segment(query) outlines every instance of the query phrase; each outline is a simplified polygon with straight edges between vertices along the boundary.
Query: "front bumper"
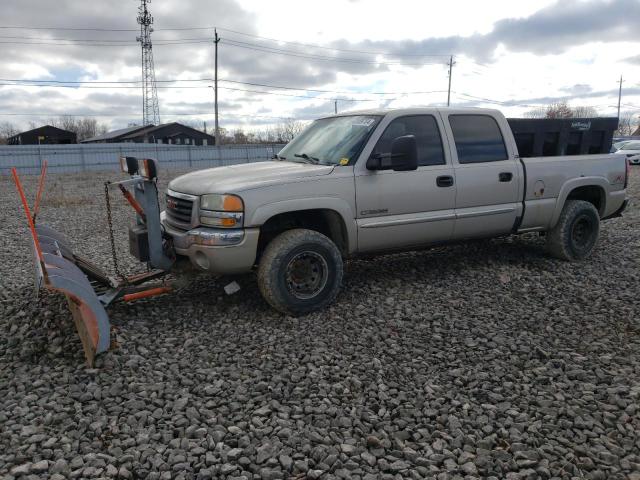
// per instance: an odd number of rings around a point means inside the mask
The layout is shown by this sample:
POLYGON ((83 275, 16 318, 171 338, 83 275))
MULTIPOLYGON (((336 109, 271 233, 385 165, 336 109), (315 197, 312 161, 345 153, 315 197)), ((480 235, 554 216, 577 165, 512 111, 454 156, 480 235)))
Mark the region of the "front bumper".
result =
POLYGON ((255 263, 259 233, 259 228, 229 229, 224 229, 200 227, 186 231, 180 230, 168 224, 165 219, 165 212, 161 212, 161 220, 166 233, 172 238, 175 251, 178 255, 187 256, 193 265, 200 270, 206 271, 217 274, 236 274, 249 272, 255 263))

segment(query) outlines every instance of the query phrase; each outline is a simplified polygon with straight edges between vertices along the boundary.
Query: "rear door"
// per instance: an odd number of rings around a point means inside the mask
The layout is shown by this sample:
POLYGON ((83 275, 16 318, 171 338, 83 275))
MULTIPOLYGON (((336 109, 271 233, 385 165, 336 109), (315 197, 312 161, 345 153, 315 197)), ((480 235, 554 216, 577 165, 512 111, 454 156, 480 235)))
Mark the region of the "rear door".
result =
POLYGON ((362 252, 423 245, 449 240, 452 236, 455 218, 455 196, 456 188, 451 160, 442 138, 443 126, 441 118, 434 112, 430 114, 420 114, 400 115, 383 120, 380 126, 383 132, 372 147, 363 150, 363 156, 356 166, 355 174, 358 234, 358 250, 362 252), (368 157, 380 153, 390 153, 393 140, 402 135, 415 135, 418 147, 418 169, 413 171, 367 170, 365 164, 368 157))
POLYGON ((444 112, 444 116, 448 118, 449 137, 454 142, 451 146, 457 188, 455 205, 456 217, 453 238, 459 239, 500 235, 511 231, 522 206, 519 201, 520 169, 513 150, 513 146, 505 141, 504 128, 508 128, 508 124, 500 125, 492 115, 487 114, 444 112))

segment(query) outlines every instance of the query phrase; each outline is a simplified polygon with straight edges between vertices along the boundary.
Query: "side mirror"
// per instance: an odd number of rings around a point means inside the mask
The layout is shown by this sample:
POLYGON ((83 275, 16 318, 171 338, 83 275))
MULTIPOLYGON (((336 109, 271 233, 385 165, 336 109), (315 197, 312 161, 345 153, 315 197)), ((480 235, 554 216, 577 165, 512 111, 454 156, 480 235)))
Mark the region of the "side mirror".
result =
POLYGON ((391 148, 391 153, 383 154, 373 154, 367 161, 366 168, 370 170, 384 170, 407 171, 417 169, 417 160, 418 156, 417 149, 417 143, 414 135, 405 135, 394 139, 391 148))
POLYGON ((403 171, 416 170, 418 165, 418 159, 417 142, 414 135, 407 135, 398 137, 392 142, 391 157, 392 169, 396 171, 403 171))

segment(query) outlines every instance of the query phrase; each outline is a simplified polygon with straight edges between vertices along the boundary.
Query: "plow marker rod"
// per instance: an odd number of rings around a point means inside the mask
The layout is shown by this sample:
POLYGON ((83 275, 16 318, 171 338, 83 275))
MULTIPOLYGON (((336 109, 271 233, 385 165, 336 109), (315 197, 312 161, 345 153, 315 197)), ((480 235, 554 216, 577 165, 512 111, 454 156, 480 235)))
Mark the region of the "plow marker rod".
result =
POLYGON ((133 301, 141 299, 168 293, 171 291, 171 287, 159 287, 151 289, 129 294, 124 295, 123 298, 124 301, 133 301))

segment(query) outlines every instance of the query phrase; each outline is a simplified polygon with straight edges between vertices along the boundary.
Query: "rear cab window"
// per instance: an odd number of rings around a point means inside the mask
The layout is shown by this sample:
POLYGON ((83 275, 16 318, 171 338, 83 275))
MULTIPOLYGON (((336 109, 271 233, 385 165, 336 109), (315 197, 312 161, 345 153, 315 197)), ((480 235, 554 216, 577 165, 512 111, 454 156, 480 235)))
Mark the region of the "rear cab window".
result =
POLYGON ((460 164, 482 163, 509 160, 503 136, 498 124, 494 118, 488 115, 462 114, 453 114, 448 117, 457 151, 458 160, 460 164))

